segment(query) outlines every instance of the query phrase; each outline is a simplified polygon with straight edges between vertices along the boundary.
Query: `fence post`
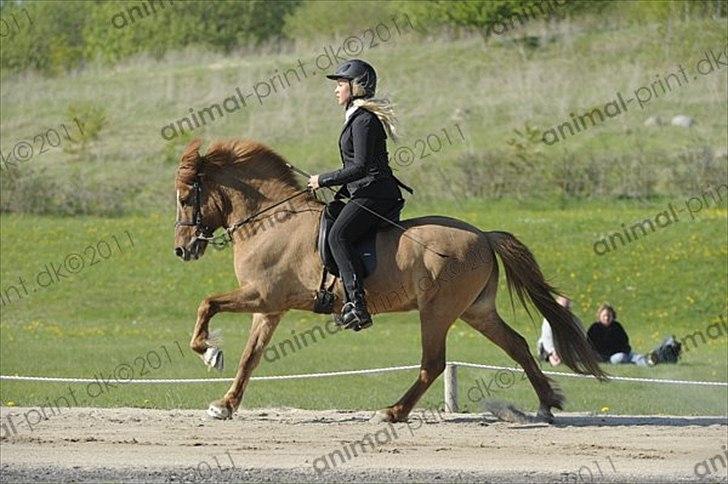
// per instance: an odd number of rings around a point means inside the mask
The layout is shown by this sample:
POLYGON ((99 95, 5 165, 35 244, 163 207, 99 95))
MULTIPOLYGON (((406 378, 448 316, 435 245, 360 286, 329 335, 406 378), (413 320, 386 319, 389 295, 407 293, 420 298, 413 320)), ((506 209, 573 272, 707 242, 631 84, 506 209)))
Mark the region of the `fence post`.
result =
POLYGON ((457 365, 446 362, 446 365, 444 373, 444 391, 445 411, 446 413, 453 412, 459 412, 458 403, 457 367, 457 365))

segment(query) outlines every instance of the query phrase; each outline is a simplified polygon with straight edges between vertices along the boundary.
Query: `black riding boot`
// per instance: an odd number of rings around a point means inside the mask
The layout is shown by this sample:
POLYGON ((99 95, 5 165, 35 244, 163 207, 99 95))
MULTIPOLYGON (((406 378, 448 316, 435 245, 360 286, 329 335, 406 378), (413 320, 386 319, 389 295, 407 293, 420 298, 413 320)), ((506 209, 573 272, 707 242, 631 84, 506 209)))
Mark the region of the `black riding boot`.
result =
POLYGON ((337 322, 347 329, 351 329, 358 331, 370 327, 373 323, 372 318, 367 309, 362 284, 358 277, 355 273, 351 287, 345 287, 347 292, 348 300, 343 307, 341 317, 337 322))

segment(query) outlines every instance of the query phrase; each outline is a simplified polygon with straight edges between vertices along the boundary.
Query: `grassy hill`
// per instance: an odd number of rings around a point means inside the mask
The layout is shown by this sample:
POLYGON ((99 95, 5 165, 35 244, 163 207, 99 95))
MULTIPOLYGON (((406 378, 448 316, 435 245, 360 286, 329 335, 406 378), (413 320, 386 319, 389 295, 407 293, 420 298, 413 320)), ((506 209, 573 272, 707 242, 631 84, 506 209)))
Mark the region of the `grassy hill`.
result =
MULTIPOLYGON (((647 24, 614 24, 590 17, 552 24, 534 21, 484 43, 480 36, 449 37, 412 31, 399 16, 400 34, 393 33, 387 42, 352 44, 349 50, 373 63, 380 73, 379 93, 390 96, 398 105, 404 153, 390 144, 390 153, 402 178, 419 188, 418 198, 494 197, 637 196, 689 194, 726 177, 728 69, 722 66, 705 75, 695 73, 696 65, 709 51, 724 59, 728 34, 723 20, 699 19, 647 24), (688 72, 687 81, 664 92, 657 86, 641 110, 636 100, 623 112, 549 146, 541 141, 543 132, 616 99, 617 94, 646 97, 652 83, 677 73, 680 65, 688 72), (644 126, 645 119, 656 115, 668 121, 677 113, 694 117, 694 127, 644 126)), ((298 43, 294 50, 282 52, 254 51, 228 55, 193 50, 171 53, 162 62, 139 56, 113 67, 93 66, 66 76, 48 78, 26 73, 5 78, 0 87, 0 150, 17 168, 0 172, 3 211, 110 214, 147 211, 172 207, 170 184, 182 145, 191 138, 248 137, 261 140, 301 167, 315 172, 339 165, 337 144, 342 115, 332 96, 333 84, 309 66, 307 77, 287 75, 287 86, 270 80, 303 62, 312 67, 316 58, 342 46, 347 36, 298 43), (161 128, 237 93, 265 92, 275 84, 276 91, 259 101, 251 96, 246 107, 168 141, 162 137, 161 128), (105 125, 83 150, 62 138, 61 147, 53 147, 53 128, 63 136, 61 124, 76 138, 74 115, 88 126, 101 118, 105 114, 105 125), (13 153, 28 156, 23 140, 32 145, 33 156, 19 163, 13 153)), ((352 35, 369 39, 364 26, 352 35)))

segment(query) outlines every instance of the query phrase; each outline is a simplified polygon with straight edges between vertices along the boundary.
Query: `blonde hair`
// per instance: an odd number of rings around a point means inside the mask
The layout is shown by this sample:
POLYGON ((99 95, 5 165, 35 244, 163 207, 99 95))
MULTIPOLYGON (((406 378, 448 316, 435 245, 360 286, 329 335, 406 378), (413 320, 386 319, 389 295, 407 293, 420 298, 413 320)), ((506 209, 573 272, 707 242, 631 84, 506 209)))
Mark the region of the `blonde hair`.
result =
MULTIPOLYGON (((398 127, 398 122, 394 110, 394 106, 387 98, 359 98, 353 100, 352 104, 370 111, 375 114, 382 123, 388 136, 396 143, 399 138, 397 131, 398 127)), ((352 81, 352 96, 358 96, 363 95, 365 91, 362 85, 352 81)))

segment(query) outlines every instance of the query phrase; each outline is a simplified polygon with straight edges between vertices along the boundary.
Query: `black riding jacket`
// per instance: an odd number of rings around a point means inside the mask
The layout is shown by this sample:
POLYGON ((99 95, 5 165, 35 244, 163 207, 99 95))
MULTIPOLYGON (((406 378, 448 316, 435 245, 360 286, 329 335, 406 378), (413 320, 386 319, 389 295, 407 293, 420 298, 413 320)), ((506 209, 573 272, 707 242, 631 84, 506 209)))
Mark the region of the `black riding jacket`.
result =
POLYGON ((400 199, 402 195, 399 186, 409 189, 395 178, 388 163, 388 155, 386 145, 387 136, 382 123, 376 115, 370 111, 360 107, 352 113, 342 129, 339 142, 340 152, 343 168, 319 175, 319 186, 324 187, 345 185, 340 191, 347 190, 343 194, 347 196, 362 198, 400 199))

